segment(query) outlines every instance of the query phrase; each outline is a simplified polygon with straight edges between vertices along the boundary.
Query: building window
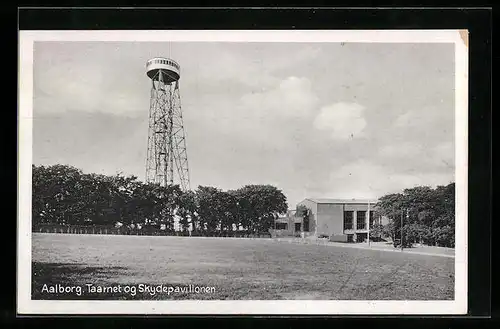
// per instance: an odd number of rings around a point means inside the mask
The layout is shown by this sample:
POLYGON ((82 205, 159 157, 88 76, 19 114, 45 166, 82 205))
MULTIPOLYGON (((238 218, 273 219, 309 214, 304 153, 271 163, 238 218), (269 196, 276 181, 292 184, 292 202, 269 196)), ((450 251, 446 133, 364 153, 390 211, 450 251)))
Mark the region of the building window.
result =
POLYGON ((353 229, 353 211, 344 211, 344 230, 349 230, 353 229))
POLYGON ((287 225, 288 227, 287 223, 276 223, 276 229, 279 230, 287 230, 287 225))
POLYGON ((357 225, 356 225, 358 230, 361 230, 366 228, 366 212, 364 211, 358 211, 357 214, 357 225))
POLYGON ((295 230, 296 232, 301 231, 301 223, 295 223, 295 230))

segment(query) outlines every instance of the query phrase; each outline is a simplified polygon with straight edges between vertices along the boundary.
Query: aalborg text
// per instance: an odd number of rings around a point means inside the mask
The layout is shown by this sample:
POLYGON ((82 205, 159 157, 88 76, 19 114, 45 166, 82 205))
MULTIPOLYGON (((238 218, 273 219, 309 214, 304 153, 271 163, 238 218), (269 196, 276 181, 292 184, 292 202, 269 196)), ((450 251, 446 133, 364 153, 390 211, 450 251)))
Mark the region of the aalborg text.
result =
POLYGON ((41 291, 42 293, 53 294, 70 294, 78 296, 82 296, 84 294, 128 294, 135 297, 138 294, 148 294, 152 296, 159 294, 179 294, 194 293, 201 294, 206 293, 208 294, 215 293, 215 287, 210 286, 186 285, 150 285, 146 284, 130 285, 108 285, 110 286, 97 285, 88 283, 83 285, 66 285, 58 284, 52 285, 44 284, 41 291))

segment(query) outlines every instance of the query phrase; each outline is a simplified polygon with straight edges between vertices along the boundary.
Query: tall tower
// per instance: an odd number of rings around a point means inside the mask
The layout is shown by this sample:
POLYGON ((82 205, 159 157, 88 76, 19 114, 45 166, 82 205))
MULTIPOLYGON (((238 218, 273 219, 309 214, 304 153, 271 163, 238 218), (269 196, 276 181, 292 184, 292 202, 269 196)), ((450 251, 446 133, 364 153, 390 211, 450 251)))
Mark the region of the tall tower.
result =
POLYGON ((147 75, 151 80, 151 89, 148 142, 146 168, 146 183, 158 183, 163 186, 179 184, 182 190, 190 189, 189 173, 184 129, 179 90, 180 68, 179 63, 167 58, 156 57, 149 60, 146 65, 147 75))

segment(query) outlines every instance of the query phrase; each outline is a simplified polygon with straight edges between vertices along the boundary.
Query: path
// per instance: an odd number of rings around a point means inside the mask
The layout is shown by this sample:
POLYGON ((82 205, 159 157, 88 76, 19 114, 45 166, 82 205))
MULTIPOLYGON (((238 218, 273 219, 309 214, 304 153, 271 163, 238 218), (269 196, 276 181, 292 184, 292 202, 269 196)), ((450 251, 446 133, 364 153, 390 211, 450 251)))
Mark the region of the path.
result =
POLYGON ((325 239, 294 238, 275 238, 274 241, 302 244, 307 244, 326 245, 338 247, 378 250, 390 252, 406 253, 453 258, 455 258, 455 251, 453 248, 449 248, 429 246, 416 246, 412 248, 406 248, 402 251, 398 248, 394 248, 392 244, 384 242, 358 243, 351 243, 331 242, 325 239))

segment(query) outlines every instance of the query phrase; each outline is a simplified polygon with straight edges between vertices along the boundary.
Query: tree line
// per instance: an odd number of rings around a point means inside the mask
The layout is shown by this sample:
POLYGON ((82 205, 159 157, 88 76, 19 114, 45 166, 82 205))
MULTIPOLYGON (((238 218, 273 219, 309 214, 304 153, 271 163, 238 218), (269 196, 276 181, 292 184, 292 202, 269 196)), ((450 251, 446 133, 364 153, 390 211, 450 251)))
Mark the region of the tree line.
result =
POLYGON ((403 190, 403 193, 395 193, 386 195, 380 198, 377 207, 377 212, 383 216, 387 216, 390 220, 388 224, 384 226, 378 225, 372 228, 371 234, 382 236, 390 237, 394 239, 400 239, 402 232, 403 240, 411 243, 423 243, 429 245, 434 245, 448 247, 455 247, 455 183, 451 183, 445 186, 438 186, 434 189, 427 186, 421 186, 403 190))
POLYGON ((175 230, 174 222, 178 221, 178 230, 185 233, 189 231, 194 235, 224 233, 240 230, 253 233, 262 233, 273 227, 275 217, 287 211, 287 201, 282 191, 271 185, 247 185, 235 190, 224 190, 209 186, 199 186, 196 190, 182 191, 178 185, 164 186, 142 182, 135 176, 125 176, 118 174, 112 176, 92 173, 83 173, 80 169, 66 165, 37 166, 32 165, 32 222, 34 227, 46 224, 69 225, 98 225, 134 227, 144 230, 150 228, 161 229, 171 233, 175 230))

